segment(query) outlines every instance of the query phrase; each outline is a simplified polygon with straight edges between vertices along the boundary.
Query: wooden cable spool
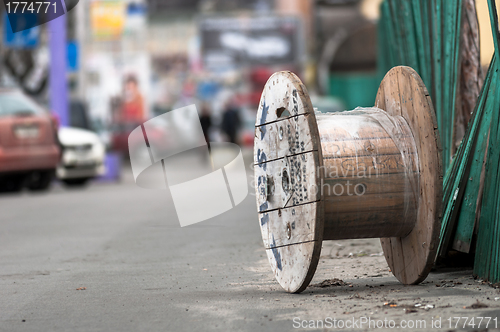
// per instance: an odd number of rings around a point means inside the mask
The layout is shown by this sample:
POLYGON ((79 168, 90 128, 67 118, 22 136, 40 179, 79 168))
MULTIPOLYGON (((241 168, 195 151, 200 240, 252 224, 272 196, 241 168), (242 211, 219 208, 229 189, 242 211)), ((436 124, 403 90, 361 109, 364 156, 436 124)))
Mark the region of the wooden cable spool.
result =
POLYGON ((307 90, 298 77, 290 72, 280 72, 273 74, 265 85, 257 115, 254 152, 256 197, 262 236, 268 258, 277 280, 286 291, 296 293, 303 291, 312 279, 318 263, 323 240, 367 238, 380 238, 386 260, 396 278, 404 284, 417 284, 427 277, 435 258, 440 227, 442 188, 442 173, 439 140, 434 110, 428 93, 420 77, 412 68, 401 66, 389 70, 380 85, 375 102, 377 109, 342 112, 329 115, 315 114, 307 90))

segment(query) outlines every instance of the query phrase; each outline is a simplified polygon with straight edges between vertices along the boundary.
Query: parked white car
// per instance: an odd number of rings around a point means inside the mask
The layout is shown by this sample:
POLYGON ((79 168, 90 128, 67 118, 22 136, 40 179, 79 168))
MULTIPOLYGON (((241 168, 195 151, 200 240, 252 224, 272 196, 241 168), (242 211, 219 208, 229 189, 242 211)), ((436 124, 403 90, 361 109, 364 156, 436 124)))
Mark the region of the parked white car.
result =
POLYGON ((104 161, 105 155, 105 147, 98 135, 91 131, 77 128, 67 127, 61 127, 58 132, 58 135, 62 151, 61 161, 56 171, 57 177, 66 184, 71 186, 76 185, 83 185, 89 180, 105 173, 104 161))

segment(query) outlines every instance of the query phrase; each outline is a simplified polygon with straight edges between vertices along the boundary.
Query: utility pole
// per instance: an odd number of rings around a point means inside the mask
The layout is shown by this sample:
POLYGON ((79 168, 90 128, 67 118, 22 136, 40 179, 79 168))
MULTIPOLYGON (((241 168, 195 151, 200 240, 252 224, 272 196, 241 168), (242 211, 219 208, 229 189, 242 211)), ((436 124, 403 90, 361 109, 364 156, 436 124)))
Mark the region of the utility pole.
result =
POLYGON ((61 16, 52 20, 48 24, 50 60, 49 93, 51 111, 58 116, 60 125, 64 127, 69 125, 68 98, 68 91, 66 74, 67 60, 66 23, 66 15, 61 16))
POLYGON ((88 8, 87 6, 88 2, 86 1, 82 1, 75 7, 76 13, 76 38, 78 45, 79 56, 78 79, 78 83, 77 94, 80 99, 83 100, 85 99, 85 94, 86 82, 85 77, 84 62, 86 50, 86 33, 87 19, 86 15, 88 8))

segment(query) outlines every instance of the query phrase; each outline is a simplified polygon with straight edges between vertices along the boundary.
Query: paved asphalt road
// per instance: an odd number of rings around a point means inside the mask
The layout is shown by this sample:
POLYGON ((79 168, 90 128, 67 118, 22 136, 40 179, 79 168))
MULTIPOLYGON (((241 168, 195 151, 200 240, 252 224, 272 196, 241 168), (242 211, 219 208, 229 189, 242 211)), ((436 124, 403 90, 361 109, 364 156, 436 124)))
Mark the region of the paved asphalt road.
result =
POLYGON ((249 305, 250 301, 263 297, 265 292, 258 289, 250 291, 242 290, 241 283, 262 279, 262 274, 251 269, 255 262, 265 257, 256 215, 254 197, 250 196, 235 209, 211 220, 184 228, 180 228, 171 198, 167 191, 147 190, 136 187, 127 170, 121 184, 93 184, 83 189, 70 190, 57 185, 48 193, 38 195, 27 193, 0 196, 0 331, 24 330, 47 331, 67 330, 96 331, 100 330, 119 331, 160 330, 165 331, 234 329, 257 329, 266 319, 246 321, 260 310, 255 304, 249 305))
MULTIPOLYGON (((293 330, 293 317, 325 317, 329 315, 372 315, 383 314, 383 303, 392 298, 410 301, 426 297, 423 303, 435 300, 432 296, 451 296, 467 305, 477 300, 486 301, 486 295, 468 290, 438 289, 432 284, 416 287, 403 287, 389 273, 382 256, 347 255, 357 244, 348 245, 343 259, 342 250, 347 245, 337 243, 323 251, 330 259, 323 257, 314 282, 333 277, 349 279, 352 284, 332 289, 310 288, 300 295, 292 295, 283 292, 272 276, 263 247, 256 215, 254 197, 250 195, 236 208, 211 220, 180 229, 171 198, 166 191, 146 190, 136 187, 128 170, 120 184, 92 184, 86 188, 70 190, 59 185, 54 186, 49 193, 36 195, 31 193, 0 195, 0 331, 209 331, 213 330, 236 331, 284 331, 293 330)), ((470 271, 444 276, 456 280, 462 278, 464 287, 471 281, 470 271)), ((453 308, 443 301, 443 309, 452 312, 453 308)), ((393 315, 404 318, 404 312, 399 309, 393 315)), ((365 241, 360 244, 372 245, 374 253, 381 249, 365 241)), ((493 292, 488 298, 495 305, 493 292)), ((429 314, 423 311, 414 315, 424 316, 429 314)))

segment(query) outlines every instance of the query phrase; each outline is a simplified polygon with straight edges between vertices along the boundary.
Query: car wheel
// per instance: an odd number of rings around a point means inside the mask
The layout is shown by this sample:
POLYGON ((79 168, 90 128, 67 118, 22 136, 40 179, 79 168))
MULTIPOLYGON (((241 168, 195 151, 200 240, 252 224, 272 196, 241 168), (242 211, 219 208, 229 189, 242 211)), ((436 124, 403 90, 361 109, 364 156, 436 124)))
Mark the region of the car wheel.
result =
POLYGON ((62 180, 65 184, 66 185, 70 187, 75 187, 82 186, 86 185, 89 179, 90 178, 73 178, 71 179, 66 179, 62 180))
POLYGON ((0 192, 18 192, 22 190, 25 180, 25 175, 17 174, 13 175, 0 179, 0 192))
POLYGON ((27 186, 29 190, 34 191, 42 191, 47 190, 50 186, 55 173, 54 170, 50 170, 46 171, 38 171, 32 172, 28 178, 27 186))

